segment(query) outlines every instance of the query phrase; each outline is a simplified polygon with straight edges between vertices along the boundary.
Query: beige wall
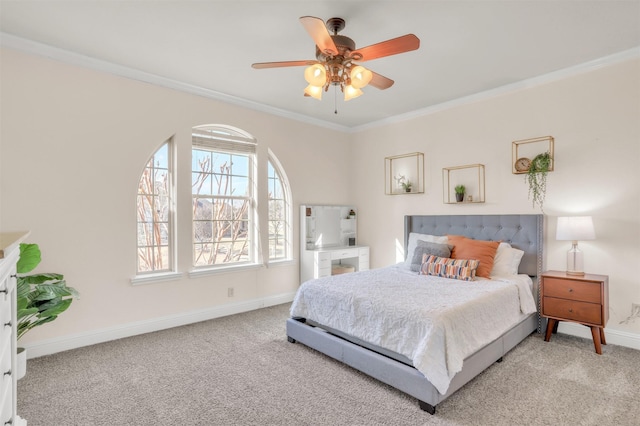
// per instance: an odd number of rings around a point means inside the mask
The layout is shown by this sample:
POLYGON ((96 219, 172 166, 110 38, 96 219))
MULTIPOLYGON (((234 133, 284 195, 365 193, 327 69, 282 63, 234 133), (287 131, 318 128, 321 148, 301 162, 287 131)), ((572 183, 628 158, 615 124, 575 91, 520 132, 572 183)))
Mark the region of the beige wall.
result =
POLYGON ((380 267, 396 260, 396 245, 402 244, 403 214, 515 214, 540 213, 529 200, 523 176, 511 173, 511 141, 549 135, 555 138, 555 169, 548 177, 546 202, 545 267, 564 271, 570 242, 554 240, 557 216, 576 215, 593 215, 597 240, 578 243, 584 254, 586 272, 610 275, 610 318, 607 329, 620 331, 622 336, 640 339, 640 315, 625 324, 632 311, 632 304, 640 305, 640 278, 636 272, 640 260, 640 89, 640 60, 636 59, 588 72, 566 79, 435 113, 396 124, 360 132, 354 136, 354 150, 358 153, 353 181, 358 190, 354 195, 354 202, 359 208, 360 241, 373 247, 371 254, 372 267, 380 267), (482 204, 451 205, 443 203, 442 168, 476 163, 484 164, 486 169, 486 202, 482 204), (417 151, 425 153, 425 195, 384 195, 384 157, 417 151))
MULTIPOLYGON (((262 155, 269 147, 279 159, 291 183, 294 205, 294 254, 298 258, 298 206, 305 203, 354 204, 359 208, 359 242, 370 245, 372 268, 396 262, 396 248, 402 237, 402 217, 406 214, 466 214, 537 213, 528 199, 523 177, 511 174, 511 141, 550 134, 556 139, 556 170, 549 175, 547 202, 546 268, 563 269, 568 242, 555 242, 555 217, 560 215, 593 214, 598 240, 580 243, 588 272, 610 275, 611 317, 608 327, 640 341, 640 317, 623 325, 633 303, 640 304, 640 285, 635 270, 640 259, 640 110, 640 61, 635 60, 596 70, 564 80, 397 123, 346 134, 200 97, 5 49, 2 53, 2 124, 0 146, 0 231, 31 229, 30 241, 39 243, 45 255, 40 269, 62 272, 83 297, 54 323, 30 332, 21 343, 34 346, 60 340, 87 342, 91 334, 148 323, 247 302, 291 295, 298 287, 298 264, 217 275, 136 286, 129 284, 135 270, 135 190, 142 168, 155 149, 169 137, 175 136, 181 193, 178 210, 181 253, 188 253, 190 232, 189 197, 190 130, 193 125, 217 123, 235 126, 257 137, 262 155), (480 162, 486 166, 486 204, 446 205, 442 202, 442 167, 480 162), (416 151, 425 153, 426 191, 423 195, 393 196, 384 195, 384 157, 416 151), (228 299, 226 289, 233 284, 237 296, 228 299)), ((179 258, 180 273, 190 270, 189 256, 179 258)))
MULTIPOLYGON (((39 341, 79 335, 209 309, 213 307, 294 293, 298 284, 298 263, 235 273, 189 278, 186 273, 181 280, 131 286, 130 279, 135 273, 136 221, 135 210, 137 183, 149 156, 168 138, 175 136, 179 174, 176 179, 181 196, 178 200, 178 243, 180 247, 179 272, 190 271, 190 158, 192 126, 211 123, 232 125, 248 132, 258 139, 260 154, 266 154, 267 147, 277 156, 290 181, 295 206, 304 203, 348 203, 349 156, 334 154, 348 144, 349 135, 225 104, 201 97, 4 49, 2 53, 2 146, 1 173, 2 195, 1 230, 32 230, 28 241, 40 244, 44 258, 38 270, 64 273, 69 284, 79 290, 82 298, 53 323, 33 330, 20 342, 27 346, 39 341), (228 298, 226 289, 232 285, 235 289, 235 297, 228 298)), ((298 241, 296 232, 293 240, 297 259, 298 241)), ((295 213, 293 222, 298 230, 298 217, 295 213)))

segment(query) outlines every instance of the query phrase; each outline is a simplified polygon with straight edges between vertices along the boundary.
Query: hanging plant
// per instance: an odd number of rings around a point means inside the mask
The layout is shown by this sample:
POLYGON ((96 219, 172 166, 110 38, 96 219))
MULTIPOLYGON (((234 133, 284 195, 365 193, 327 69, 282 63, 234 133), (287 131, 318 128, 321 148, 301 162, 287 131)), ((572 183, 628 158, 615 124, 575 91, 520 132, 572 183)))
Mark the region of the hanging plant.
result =
POLYGON ((534 207, 537 203, 540 207, 541 211, 543 211, 543 206, 546 194, 546 189, 547 175, 550 169, 553 159, 548 151, 547 152, 539 154, 532 160, 529 168, 525 177, 525 181, 529 186, 529 191, 528 195, 531 200, 534 207))

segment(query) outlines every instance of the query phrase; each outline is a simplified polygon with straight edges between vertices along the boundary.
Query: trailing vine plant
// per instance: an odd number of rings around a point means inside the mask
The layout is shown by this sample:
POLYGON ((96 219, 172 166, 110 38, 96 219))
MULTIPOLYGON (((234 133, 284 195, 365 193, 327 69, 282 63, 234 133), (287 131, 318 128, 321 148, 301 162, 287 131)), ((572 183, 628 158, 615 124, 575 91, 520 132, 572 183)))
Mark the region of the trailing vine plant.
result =
POLYGON ((548 151, 547 152, 539 154, 532 160, 529 168, 525 177, 525 181, 529 186, 529 191, 528 195, 531 200, 534 207, 537 203, 543 212, 543 206, 546 194, 546 189, 547 175, 551 166, 553 159, 548 151))

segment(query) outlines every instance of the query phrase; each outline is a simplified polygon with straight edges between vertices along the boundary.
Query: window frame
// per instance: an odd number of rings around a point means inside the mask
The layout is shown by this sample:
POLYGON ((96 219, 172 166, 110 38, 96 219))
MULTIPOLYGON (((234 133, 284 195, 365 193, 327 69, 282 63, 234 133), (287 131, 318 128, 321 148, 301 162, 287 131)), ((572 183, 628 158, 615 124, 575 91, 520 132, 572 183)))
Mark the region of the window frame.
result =
MULTIPOLYGON (((191 161, 191 180, 192 184, 191 199, 191 263, 190 277, 203 273, 246 268, 259 264, 259 241, 260 235, 257 229, 258 214, 256 210, 257 202, 257 162, 256 143, 255 139, 241 130, 230 126, 222 125, 205 125, 193 127, 192 132, 191 161), (208 222, 201 219, 196 220, 194 202, 198 199, 211 199, 212 212, 211 225, 211 249, 219 244, 213 234, 215 219, 213 214, 216 205, 215 200, 228 200, 232 205, 237 201, 243 201, 247 204, 246 229, 248 245, 246 260, 216 262, 212 263, 198 264, 196 254, 196 246, 203 243, 196 241, 196 224, 208 222), (217 153, 223 155, 247 157, 246 175, 234 175, 232 163, 227 175, 225 172, 217 173, 212 167, 208 172, 210 179, 214 179, 216 175, 232 180, 234 176, 247 179, 246 195, 233 195, 232 191, 228 193, 214 193, 213 189, 207 194, 195 193, 193 189, 193 174, 197 172, 194 168, 194 151, 207 151, 214 158, 217 153)), ((237 217, 232 213, 232 223, 237 222, 237 217)), ((235 245, 236 239, 230 241, 235 245)), ((216 251, 214 259, 219 255, 216 251)))
POLYGON ((288 178, 283 168, 274 153, 268 148, 267 163, 267 186, 266 190, 267 196, 267 254, 266 259, 269 264, 273 264, 289 262, 293 259, 293 246, 292 201, 291 191, 288 178), (269 168, 272 168, 279 182, 281 187, 284 212, 284 256, 278 257, 272 257, 271 248, 271 223, 273 222, 271 214, 271 208, 270 204, 273 199, 270 197, 271 183, 272 178, 269 175, 269 168))
POLYGON ((175 184, 175 145, 173 136, 161 144, 153 153, 145 164, 138 180, 138 187, 136 193, 136 274, 132 280, 132 284, 158 280, 172 279, 181 274, 177 273, 176 239, 175 184), (162 195, 155 194, 155 185, 151 194, 141 192, 141 187, 145 174, 149 169, 151 176, 155 176, 158 170, 166 170, 166 209, 167 221, 147 221, 141 220, 140 197, 144 196, 153 197, 154 201, 162 195), (167 267, 160 269, 156 269, 154 260, 152 269, 144 271, 140 269, 140 247, 146 248, 155 255, 158 245, 155 237, 153 237, 153 244, 140 246, 140 227, 150 223, 153 228, 155 223, 165 223, 167 228, 166 232, 167 244, 167 267), (166 148, 166 169, 157 165, 157 156, 166 148))

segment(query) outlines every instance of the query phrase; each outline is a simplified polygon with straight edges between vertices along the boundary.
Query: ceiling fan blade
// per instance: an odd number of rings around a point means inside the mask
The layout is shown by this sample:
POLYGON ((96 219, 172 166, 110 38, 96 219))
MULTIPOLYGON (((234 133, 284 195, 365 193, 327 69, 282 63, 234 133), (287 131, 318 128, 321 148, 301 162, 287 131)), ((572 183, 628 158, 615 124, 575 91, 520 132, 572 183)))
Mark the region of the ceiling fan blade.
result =
POLYGON ((273 62, 255 63, 251 66, 256 69, 274 68, 283 67, 305 66, 312 65, 319 62, 318 61, 312 60, 302 60, 298 61, 293 61, 273 62))
POLYGON ((319 18, 310 16, 304 16, 299 19, 321 52, 332 55, 337 55, 339 52, 323 20, 319 18))
POLYGON ((376 73, 372 71, 373 76, 370 82, 369 81, 369 85, 379 89, 382 90, 386 89, 390 87, 394 84, 394 81, 388 78, 376 73))
POLYGON ((363 57, 356 60, 360 61, 366 61, 402 53, 418 49, 420 45, 420 40, 413 34, 408 34, 403 36, 385 41, 359 49, 353 52, 351 56, 358 54, 363 57))

